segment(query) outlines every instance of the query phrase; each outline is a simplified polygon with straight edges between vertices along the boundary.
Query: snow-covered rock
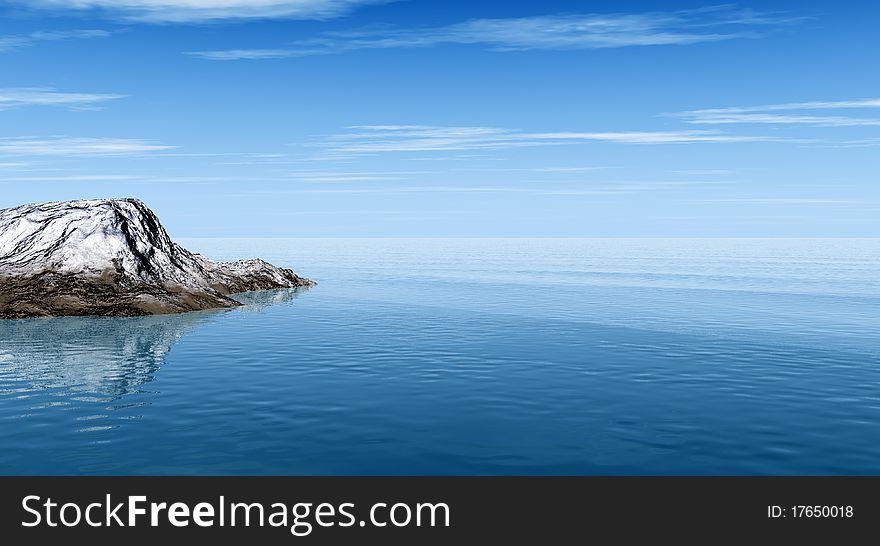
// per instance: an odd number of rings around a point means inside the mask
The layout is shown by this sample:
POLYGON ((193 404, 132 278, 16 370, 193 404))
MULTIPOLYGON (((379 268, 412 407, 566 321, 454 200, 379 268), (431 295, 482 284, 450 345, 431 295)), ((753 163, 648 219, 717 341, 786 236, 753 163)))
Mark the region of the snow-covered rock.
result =
POLYGON ((314 285, 288 269, 279 268, 260 260, 245 260, 229 263, 213 262, 174 243, 153 212, 138 199, 115 199, 110 200, 84 200, 27 205, 0 211, 0 318, 19 318, 35 316, 85 315, 133 316, 182 312, 203 309, 233 307, 240 304, 227 295, 245 291, 314 285))

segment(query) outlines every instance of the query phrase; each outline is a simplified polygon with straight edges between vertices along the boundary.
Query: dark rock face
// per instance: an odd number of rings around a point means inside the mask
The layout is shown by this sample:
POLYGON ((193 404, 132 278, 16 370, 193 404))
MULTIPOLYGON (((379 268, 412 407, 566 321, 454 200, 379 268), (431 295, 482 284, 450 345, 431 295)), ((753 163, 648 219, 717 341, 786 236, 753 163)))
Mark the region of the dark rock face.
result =
POLYGON ((312 286, 314 282, 298 276, 291 270, 276 267, 261 260, 247 260, 225 263, 213 262, 174 243, 151 210, 137 199, 87 200, 29 205, 0 210, 0 318, 78 315, 133 316, 174 313, 205 309, 234 307, 240 305, 228 295, 245 291, 312 286))

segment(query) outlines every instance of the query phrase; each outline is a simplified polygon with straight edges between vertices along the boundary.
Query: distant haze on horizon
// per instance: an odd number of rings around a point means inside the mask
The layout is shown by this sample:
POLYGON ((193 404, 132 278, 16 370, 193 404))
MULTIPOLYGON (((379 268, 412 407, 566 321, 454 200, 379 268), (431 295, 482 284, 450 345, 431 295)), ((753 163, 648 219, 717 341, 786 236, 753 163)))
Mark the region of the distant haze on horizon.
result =
POLYGON ((522 1, 232 0, 217 4, 192 0, 0 0, 0 209, 34 202, 103 197, 137 197, 149 205, 176 237, 880 237, 880 74, 875 68, 880 42, 880 4, 779 0, 720 5, 705 1, 627 2, 522 1))

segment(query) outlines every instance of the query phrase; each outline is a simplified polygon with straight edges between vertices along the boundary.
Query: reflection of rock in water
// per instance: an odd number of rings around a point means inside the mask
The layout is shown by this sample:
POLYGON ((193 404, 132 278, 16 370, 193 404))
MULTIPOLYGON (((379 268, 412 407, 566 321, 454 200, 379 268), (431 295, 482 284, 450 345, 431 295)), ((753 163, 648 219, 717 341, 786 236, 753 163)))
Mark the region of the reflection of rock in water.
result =
POLYGON ((59 389, 111 398, 116 398, 137 391, 139 387, 151 381, 174 344, 199 325, 219 319, 227 313, 258 311, 294 300, 299 289, 281 289, 235 295, 245 305, 230 311, 205 311, 185 314, 138 317, 78 317, 46 318, 0 321, 0 387, 5 388, 19 382, 27 382, 22 390, 59 389))
POLYGON ((5 381, 25 381, 31 384, 31 389, 60 388, 87 393, 117 397, 133 391, 139 386, 150 381, 174 343, 197 325, 211 319, 217 312, 201 312, 192 314, 123 318, 77 317, 0 321, 0 370, 5 381))
POLYGON ((298 295, 309 290, 309 286, 297 288, 266 290, 242 293, 233 296, 235 299, 244 304, 244 307, 236 309, 236 312, 244 312, 251 311, 260 312, 272 306, 287 303, 298 297, 298 295))

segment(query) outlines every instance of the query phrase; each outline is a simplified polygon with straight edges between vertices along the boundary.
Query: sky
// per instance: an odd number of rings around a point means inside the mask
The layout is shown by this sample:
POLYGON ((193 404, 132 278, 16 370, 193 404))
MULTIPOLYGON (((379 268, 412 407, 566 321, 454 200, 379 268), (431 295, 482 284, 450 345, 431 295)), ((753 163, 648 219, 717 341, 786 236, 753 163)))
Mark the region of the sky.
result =
POLYGON ((83 198, 136 197, 146 201, 175 237, 880 237, 880 73, 878 69, 880 2, 765 1, 733 4, 685 1, 281 0, 0 0, 0 208, 35 202, 83 198))

